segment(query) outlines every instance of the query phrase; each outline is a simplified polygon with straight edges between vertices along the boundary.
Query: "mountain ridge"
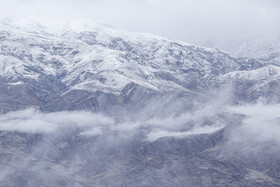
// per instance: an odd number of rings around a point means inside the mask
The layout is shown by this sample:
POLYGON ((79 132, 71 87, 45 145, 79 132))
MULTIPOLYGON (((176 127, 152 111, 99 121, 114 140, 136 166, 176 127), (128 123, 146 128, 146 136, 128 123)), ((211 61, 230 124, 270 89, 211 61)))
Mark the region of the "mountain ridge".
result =
POLYGON ((31 31, 23 31, 17 32, 20 27, 10 25, 9 28, 1 28, 1 49, 0 54, 1 62, 1 80, 4 80, 2 85, 7 84, 18 86, 29 81, 33 84, 46 84, 46 88, 36 92, 40 93, 39 100, 49 100, 41 97, 46 94, 50 97, 54 97, 48 88, 55 86, 51 89, 57 90, 57 94, 64 95, 75 90, 82 90, 86 92, 92 92, 99 91, 110 94, 115 94, 120 95, 122 90, 130 83, 134 83, 148 90, 152 90, 156 92, 168 92, 173 91, 180 92, 199 93, 212 87, 212 83, 226 74, 235 71, 241 71, 257 69, 266 66, 266 63, 254 59, 236 58, 218 49, 206 48, 185 43, 170 40, 154 35, 133 33, 118 30, 102 25, 96 25, 93 27, 86 27, 88 30, 69 29, 61 34, 49 33, 45 26, 32 27, 31 31))

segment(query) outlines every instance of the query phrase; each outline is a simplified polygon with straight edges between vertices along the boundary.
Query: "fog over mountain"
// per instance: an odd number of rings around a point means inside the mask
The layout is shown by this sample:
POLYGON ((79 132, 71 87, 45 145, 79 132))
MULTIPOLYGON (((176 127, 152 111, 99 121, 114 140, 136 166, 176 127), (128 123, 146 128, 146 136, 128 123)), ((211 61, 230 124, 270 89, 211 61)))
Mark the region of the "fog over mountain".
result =
POLYGON ((150 1, 146 0, 120 1, 109 0, 101 1, 54 1, 12 0, 0 6, 0 110, 0 186, 167 186, 200 186, 205 187, 222 186, 280 186, 280 112, 280 63, 279 28, 278 24, 280 4, 276 1, 242 1, 200 0, 150 1))

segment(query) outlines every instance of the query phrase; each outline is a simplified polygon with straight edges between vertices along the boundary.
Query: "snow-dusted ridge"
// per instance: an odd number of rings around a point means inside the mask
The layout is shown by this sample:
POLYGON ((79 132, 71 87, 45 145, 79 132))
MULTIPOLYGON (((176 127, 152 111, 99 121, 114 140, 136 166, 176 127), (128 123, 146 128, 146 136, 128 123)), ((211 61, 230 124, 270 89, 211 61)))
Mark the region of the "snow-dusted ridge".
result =
POLYGON ((280 67, 278 66, 273 65, 269 65, 264 67, 252 70, 246 71, 237 71, 231 72, 221 76, 221 78, 226 79, 237 79, 252 80, 256 81, 267 80, 278 80, 280 77, 280 67))
POLYGON ((235 79, 241 80, 247 77, 258 80, 265 76, 267 80, 278 80, 278 76, 267 74, 267 68, 277 69, 279 66, 270 66, 266 67, 268 63, 246 58, 236 58, 225 52, 218 49, 206 48, 179 41, 174 41, 155 35, 129 32, 120 30, 101 24, 74 24, 62 25, 54 30, 40 23, 6 20, 0 22, 0 77, 3 85, 15 85, 24 89, 23 85, 38 85, 35 92, 40 101, 48 101, 58 97, 66 97, 79 90, 88 93, 101 92, 125 97, 128 93, 123 93, 133 85, 140 86, 142 91, 136 93, 153 92, 162 93, 175 91, 198 94, 219 84, 235 79), (19 86, 17 82, 23 82, 19 86))
POLYGON ((229 52, 233 55, 237 57, 241 57, 254 58, 267 63, 279 65, 280 63, 280 34, 276 32, 276 33, 271 32, 273 33, 269 33, 262 35, 253 37, 245 40, 245 39, 241 42, 221 42, 216 44, 216 46, 224 49, 229 52))

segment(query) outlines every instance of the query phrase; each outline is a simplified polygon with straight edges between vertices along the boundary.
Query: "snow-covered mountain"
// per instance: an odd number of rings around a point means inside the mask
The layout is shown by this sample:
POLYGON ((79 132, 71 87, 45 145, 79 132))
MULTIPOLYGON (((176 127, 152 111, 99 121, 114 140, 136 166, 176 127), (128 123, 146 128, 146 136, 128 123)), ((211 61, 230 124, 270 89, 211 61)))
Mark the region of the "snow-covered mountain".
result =
MULTIPOLYGON (((31 106, 55 108, 54 110, 62 110, 62 102, 66 101, 69 106, 89 109, 99 105, 95 94, 98 93, 112 99, 117 103, 123 103, 124 98, 129 96, 134 88, 146 93, 182 92, 194 94, 198 94, 217 85, 218 82, 226 82, 230 79, 238 79, 240 74, 253 72, 253 70, 266 71, 266 62, 249 58, 236 58, 227 53, 217 49, 206 48, 178 41, 174 41, 154 35, 128 32, 119 30, 108 26, 95 24, 91 25, 71 25, 61 26, 54 31, 37 23, 0 22, 0 39, 1 79, 2 111, 6 111, 7 105, 13 103, 12 108, 23 108, 27 103, 31 106), (18 100, 17 91, 6 93, 11 89, 19 90, 25 94, 25 98, 18 100)), ((259 76, 254 77, 254 72, 249 80, 259 79, 259 76)), ((271 75, 272 80, 276 79, 271 75)))

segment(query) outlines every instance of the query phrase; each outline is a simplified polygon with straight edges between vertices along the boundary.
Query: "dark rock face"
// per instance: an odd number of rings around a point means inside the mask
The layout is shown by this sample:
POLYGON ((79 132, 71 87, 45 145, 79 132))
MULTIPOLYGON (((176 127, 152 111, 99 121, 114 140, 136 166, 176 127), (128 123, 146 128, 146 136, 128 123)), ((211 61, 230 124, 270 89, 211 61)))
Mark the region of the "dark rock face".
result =
MULTIPOLYGON (((259 145, 263 151, 251 153, 238 151, 238 146, 227 146, 231 132, 242 124, 244 116, 232 114, 228 111, 214 112, 216 108, 205 111, 213 114, 186 120, 183 127, 177 127, 178 120, 169 124, 171 134, 175 128, 177 133, 193 132, 189 135, 177 138, 173 135, 147 140, 150 134, 171 122, 162 120, 170 116, 177 118, 187 113, 195 117, 210 102, 224 99, 218 93, 227 91, 226 95, 230 98, 222 104, 215 104, 222 108, 225 104, 256 103, 261 97, 268 103, 279 103, 279 92, 280 68, 276 65, 269 65, 266 61, 234 57, 217 49, 209 49, 147 35, 121 33, 117 32, 111 36, 112 29, 104 28, 104 32, 97 30, 76 32, 70 31, 60 34, 43 32, 19 34, 19 30, 12 27, 8 29, 0 23, 0 113, 3 114, 28 108, 35 108, 45 113, 64 111, 89 111, 109 116, 118 123, 124 123, 126 119, 131 119, 127 123, 135 121, 140 124, 136 131, 120 134, 124 130, 115 125, 101 127, 102 134, 97 134, 90 136, 80 136, 85 127, 70 126, 58 128, 56 132, 23 132, 19 130, 0 130, 0 186, 203 186, 207 187, 218 186, 280 186, 280 164, 278 146, 266 142, 259 145), (201 132, 197 133, 191 131, 197 127, 213 127, 217 123, 224 127, 210 133, 201 132), (156 127, 149 124, 158 122, 156 127)), ((0 125, 5 125, 6 121, 0 117, 0 125)))

